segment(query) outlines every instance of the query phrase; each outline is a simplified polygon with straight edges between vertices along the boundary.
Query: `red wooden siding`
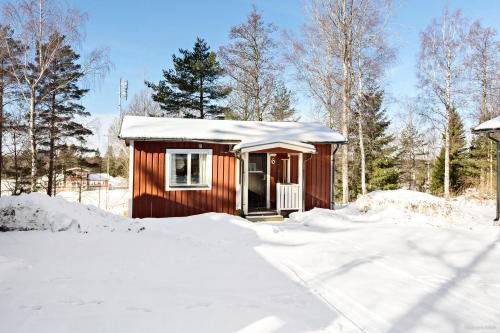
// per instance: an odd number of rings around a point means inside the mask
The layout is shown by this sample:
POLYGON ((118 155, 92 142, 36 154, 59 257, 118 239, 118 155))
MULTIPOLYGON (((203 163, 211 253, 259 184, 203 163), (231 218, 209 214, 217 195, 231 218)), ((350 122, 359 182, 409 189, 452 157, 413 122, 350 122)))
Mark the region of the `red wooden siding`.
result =
MULTIPOLYGON (((330 190, 331 186, 330 184, 331 164, 330 160, 331 146, 330 144, 314 144, 317 151, 310 159, 305 162, 305 209, 309 210, 315 207, 322 208, 330 208, 330 190)), ((309 155, 305 154, 303 159, 307 159, 309 155)))
POLYGON ((134 145, 133 200, 133 217, 169 217, 193 215, 208 212, 217 212, 235 214, 236 196, 236 181, 235 177, 236 171, 236 163, 234 155, 229 152, 229 146, 220 144, 204 144, 177 142, 159 142, 136 141, 134 145), (212 149, 212 190, 165 191, 165 153, 168 148, 175 149, 200 149, 212 149))
POLYGON ((299 182, 299 178, 298 180, 299 174, 298 175, 299 161, 299 156, 297 155, 291 155, 290 158, 290 182, 293 183, 298 184, 299 182))
MULTIPOLYGON (((134 146, 133 195, 133 217, 169 217, 193 215, 208 212, 221 212, 231 214, 236 214, 236 160, 233 154, 229 153, 230 146, 221 144, 203 144, 188 142, 161 142, 135 141, 134 146), (165 153, 168 148, 175 149, 212 149, 212 190, 165 191, 165 153)), ((316 144, 317 155, 304 154, 305 166, 304 172, 305 184, 305 209, 309 210, 315 207, 330 208, 331 168, 330 162, 331 144, 316 144)), ((279 158, 286 158, 286 154, 276 154, 275 164, 271 163, 270 176, 270 194, 271 208, 276 208, 276 184, 279 180, 282 168, 279 158)), ((298 156, 291 156, 291 182, 298 183, 298 156)))

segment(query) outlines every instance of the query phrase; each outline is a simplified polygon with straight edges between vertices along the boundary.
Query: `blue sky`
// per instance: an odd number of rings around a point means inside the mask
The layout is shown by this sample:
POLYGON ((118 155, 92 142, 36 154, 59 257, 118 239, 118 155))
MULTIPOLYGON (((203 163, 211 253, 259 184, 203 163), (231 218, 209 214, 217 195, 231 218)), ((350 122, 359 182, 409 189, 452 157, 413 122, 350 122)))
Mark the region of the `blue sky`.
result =
MULTIPOLYGON (((96 47, 106 46, 110 48, 110 55, 115 67, 98 89, 91 92, 85 99, 85 105, 92 114, 100 116, 104 127, 117 114, 118 84, 120 76, 129 80, 129 97, 143 88, 145 80, 159 81, 163 69, 171 66, 171 55, 181 48, 191 48, 197 35, 204 38, 215 51, 226 42, 229 29, 245 19, 253 3, 262 13, 266 21, 273 22, 281 29, 297 31, 305 18, 304 0, 219 0, 209 1, 197 0, 169 1, 151 0, 147 1, 75 0, 71 3, 89 14, 89 19, 86 25, 86 38, 82 54, 96 47)), ((464 0, 456 1, 434 0, 417 1, 403 0, 397 4, 391 26, 394 40, 393 44, 398 50, 398 58, 389 69, 385 86, 389 95, 396 99, 416 95, 415 64, 419 48, 419 32, 423 30, 433 18, 440 15, 447 3, 451 9, 461 8, 465 16, 475 19, 481 19, 485 25, 493 26, 500 31, 500 0, 464 0)), ((299 96, 298 109, 303 113, 303 119, 308 119, 313 104, 303 96, 299 96)), ((390 113, 395 114, 397 110, 397 104, 393 103, 387 106, 390 113)))

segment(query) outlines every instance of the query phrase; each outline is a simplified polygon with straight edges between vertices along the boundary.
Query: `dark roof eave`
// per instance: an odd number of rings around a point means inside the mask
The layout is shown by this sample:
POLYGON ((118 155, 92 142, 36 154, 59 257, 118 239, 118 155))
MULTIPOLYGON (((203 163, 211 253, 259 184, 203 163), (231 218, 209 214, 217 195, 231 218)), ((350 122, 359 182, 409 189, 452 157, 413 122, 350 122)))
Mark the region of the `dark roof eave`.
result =
POLYGON ((470 131, 474 134, 482 133, 486 133, 490 132, 491 133, 496 132, 500 132, 500 128, 484 128, 486 129, 481 129, 475 130, 477 129, 473 129, 470 131))

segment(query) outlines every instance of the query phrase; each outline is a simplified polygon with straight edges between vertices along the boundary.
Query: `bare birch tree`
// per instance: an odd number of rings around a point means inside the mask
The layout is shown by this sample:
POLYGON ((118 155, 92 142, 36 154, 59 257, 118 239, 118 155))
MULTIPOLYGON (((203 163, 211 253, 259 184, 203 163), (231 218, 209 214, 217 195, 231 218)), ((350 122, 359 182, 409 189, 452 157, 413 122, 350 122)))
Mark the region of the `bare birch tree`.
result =
MULTIPOLYGON (((349 134, 349 126, 352 115, 353 102, 355 85, 358 81, 358 93, 363 91, 362 83, 365 78, 370 76, 365 66, 376 59, 375 45, 382 40, 377 36, 377 32, 381 32, 385 21, 383 8, 387 8, 385 1, 367 0, 310 0, 307 7, 309 15, 308 21, 302 28, 302 38, 296 39, 289 37, 291 49, 288 59, 295 67, 297 80, 305 86, 310 96, 314 98, 325 109, 328 125, 332 128, 336 128, 347 138, 349 134), (359 64, 354 63, 359 60, 359 64)), ((346 204, 349 200, 349 186, 348 182, 349 166, 349 148, 345 144, 342 148, 342 201, 346 204)), ((362 141, 362 130, 359 134, 362 141)))
MULTIPOLYGON (((7 2, 3 7, 3 18, 13 29, 16 37, 21 43, 22 55, 22 64, 11 68, 11 72, 20 88, 22 97, 29 106, 28 116, 29 120, 28 132, 30 141, 31 161, 31 191, 37 191, 37 148, 36 127, 37 105, 42 98, 38 94, 39 86, 47 74, 48 68, 59 56, 62 49, 68 45, 79 45, 82 39, 82 29, 86 16, 73 8, 65 8, 50 0, 23 0, 16 2, 7 2), (54 38, 54 36, 62 36, 65 38, 54 38)), ((110 64, 105 50, 97 50, 91 52, 85 63, 85 71, 91 78, 100 77, 109 70, 110 64)), ((12 48, 6 48, 12 57, 13 53, 12 48)), ((70 81, 60 83, 64 85, 71 83, 70 81)))
POLYGON ((242 119, 263 121, 272 111, 279 71, 281 67, 277 61, 277 45, 274 35, 278 28, 274 24, 265 22, 254 6, 245 22, 231 28, 229 35, 230 43, 226 46, 221 47, 219 53, 225 73, 229 76, 232 85, 233 97, 229 101, 241 101, 230 106, 240 114, 242 119))
POLYGON ((6 111, 7 106, 16 100, 16 85, 13 81, 13 78, 9 70, 12 65, 17 66, 19 63, 19 45, 12 37, 13 33, 11 27, 0 25, 0 196, 1 196, 3 165, 3 147, 4 127, 6 111), (8 48, 12 49, 12 56, 9 56, 8 48))
POLYGON ((467 40, 469 50, 466 62, 467 67, 470 71, 470 78, 472 82, 472 87, 473 97, 478 100, 478 122, 484 122, 494 116, 496 111, 493 109, 494 101, 500 93, 500 41, 497 40, 497 34, 496 30, 490 27, 483 27, 480 21, 475 21, 471 26, 468 33, 467 40))
MULTIPOLYGON (((355 74, 354 78, 357 82, 356 94, 359 101, 361 100, 365 91, 366 82, 375 82, 383 77, 385 68, 395 58, 395 50, 388 45, 388 39, 387 24, 391 14, 391 2, 385 1, 379 3, 367 1, 365 5, 360 7, 363 19, 357 21, 354 27, 353 49, 355 69, 354 70, 355 74)), ((363 125, 364 125, 365 110, 359 109, 362 103, 357 103, 356 117, 358 130, 358 139, 360 151, 360 159, 361 187, 363 195, 367 193, 366 182, 366 157, 364 143, 363 125)))
POLYGON ((445 8, 441 17, 433 20, 421 34, 421 43, 417 74, 419 79, 422 90, 432 104, 426 115, 430 118, 442 129, 444 140, 444 197, 449 199, 450 191, 450 118, 452 110, 458 108, 460 97, 463 93, 464 73, 463 69, 466 43, 466 22, 459 10, 451 13, 445 8))
MULTIPOLYGON (((492 28, 482 26, 480 21, 475 21, 469 29, 467 41, 469 50, 466 61, 466 67, 470 74, 469 78, 471 85, 469 90, 471 99, 477 108, 477 114, 475 118, 479 124, 497 115, 499 111, 495 109, 496 103, 500 96, 500 43, 497 39, 497 32, 492 28)), ((493 190, 493 145, 491 141, 484 138, 480 138, 479 146, 483 154, 483 158, 487 159, 487 165, 482 165, 480 172, 480 187, 484 188, 484 182, 491 194, 493 190), (485 174, 489 175, 485 183, 485 174), (485 166, 489 170, 485 173, 485 166)))

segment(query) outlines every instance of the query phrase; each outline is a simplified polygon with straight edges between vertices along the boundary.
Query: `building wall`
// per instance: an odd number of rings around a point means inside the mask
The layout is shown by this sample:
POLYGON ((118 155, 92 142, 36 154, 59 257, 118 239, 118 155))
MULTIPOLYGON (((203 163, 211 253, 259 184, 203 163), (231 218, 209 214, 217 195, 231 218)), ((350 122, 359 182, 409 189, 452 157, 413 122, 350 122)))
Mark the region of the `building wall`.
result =
MULTIPOLYGON (((313 155, 310 159, 305 162, 305 209, 309 210, 315 207, 322 208, 330 208, 331 170, 331 162, 330 158, 331 148, 331 144, 315 144, 315 146, 317 153, 313 155)), ((303 160, 307 160, 307 155, 305 155, 303 160)))
MULTIPOLYGON (((233 154, 229 152, 231 146, 220 144, 204 144, 184 142, 162 142, 134 141, 133 201, 133 217, 171 217, 192 215, 207 212, 218 212, 232 214, 236 214, 236 159, 233 154), (212 166, 212 179, 213 185, 211 190, 165 191, 165 153, 168 148, 175 149, 181 148, 204 149, 213 149, 212 166)), ((311 158, 305 162, 305 209, 309 210, 315 207, 324 208, 330 208, 330 181, 331 167, 330 160, 331 144, 316 144, 317 154, 311 155, 305 154, 304 159, 311 158)), ((293 161, 291 170, 293 181, 298 177, 297 162, 293 161)), ((271 189, 271 195, 276 192, 271 189)))
POLYGON ((236 214, 236 160, 233 154, 229 152, 231 146, 220 144, 205 144, 182 142, 162 142, 134 141, 133 200, 133 217, 171 217, 192 215, 207 212, 218 212, 232 214, 236 214), (212 188, 208 190, 165 191, 165 153, 168 148, 175 149, 183 148, 202 149, 212 149, 213 153, 212 160, 212 188))

